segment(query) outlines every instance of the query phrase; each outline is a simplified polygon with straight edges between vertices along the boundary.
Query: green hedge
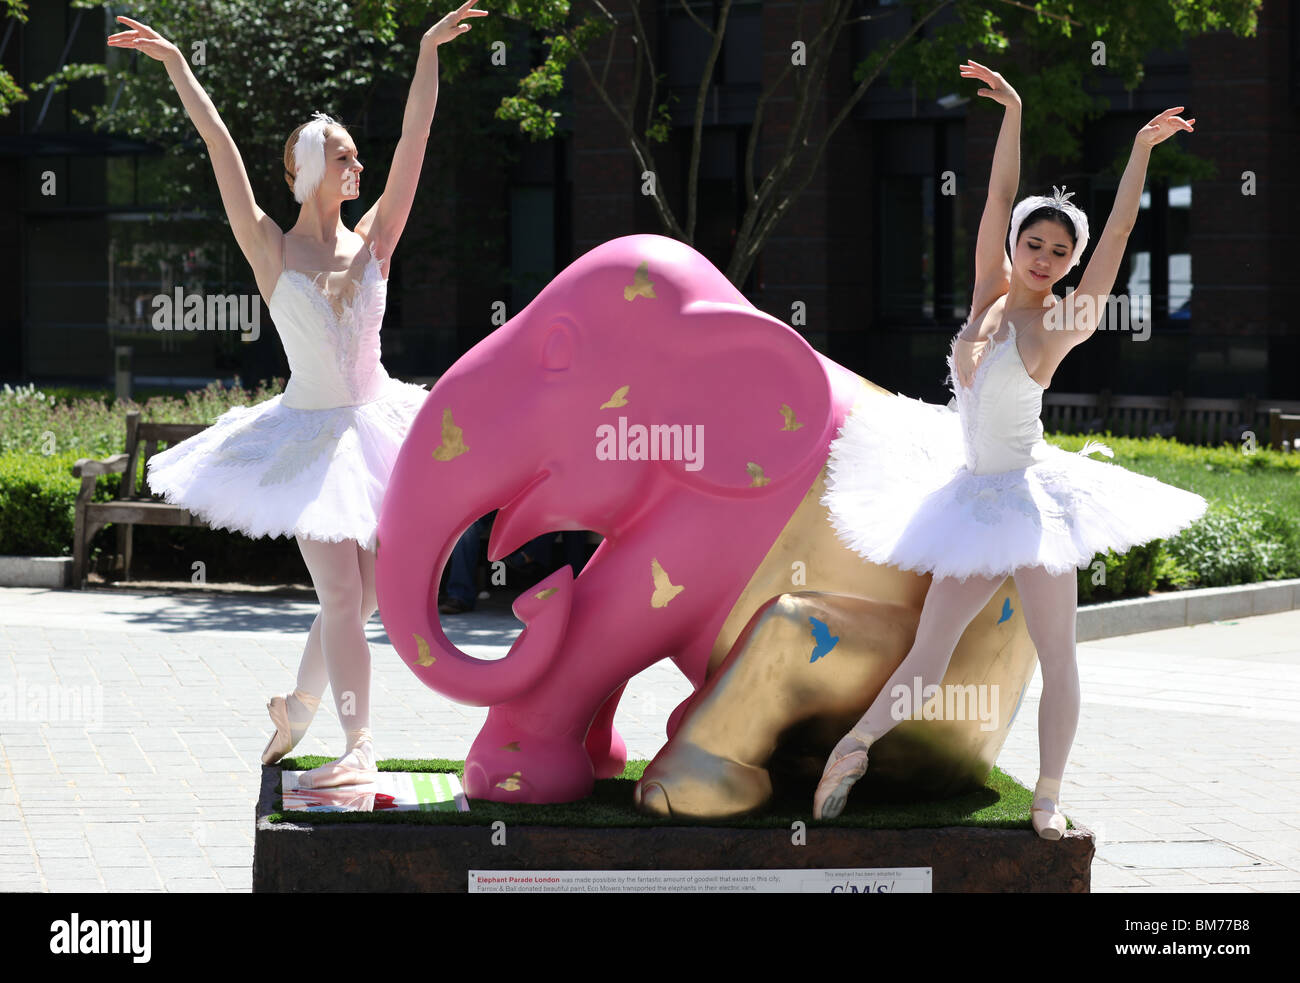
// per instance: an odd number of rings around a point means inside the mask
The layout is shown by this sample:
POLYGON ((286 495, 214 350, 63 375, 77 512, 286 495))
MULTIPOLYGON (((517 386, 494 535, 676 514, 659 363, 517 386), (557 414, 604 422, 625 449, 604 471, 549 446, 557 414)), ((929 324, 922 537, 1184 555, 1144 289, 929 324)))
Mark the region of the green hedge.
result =
MULTIPOLYGON (((284 380, 274 379, 250 391, 237 384, 228 389, 214 383, 201 390, 152 397, 142 404, 132 401, 117 402, 110 393, 67 388, 40 391, 32 387, 0 387, 0 555, 72 555, 76 499, 81 483, 70 471, 79 458, 103 459, 124 451, 126 413, 139 411, 144 421, 210 423, 230 407, 256 404, 282 391, 284 380)), ((308 579, 295 541, 285 538, 252 540, 236 533, 210 529, 136 526, 133 535, 133 577, 149 567, 168 579, 190 579, 193 560, 203 560, 209 581, 273 582, 290 578, 304 582, 308 579)), ((119 491, 122 475, 100 476, 92 501, 112 501, 119 491)), ((91 541, 92 567, 97 554, 116 551, 111 524, 91 541)), ((137 472, 137 484, 143 481, 142 465, 137 472)))
MULTIPOLYGON (((81 454, 72 452, 47 456, 39 454, 15 453, 0 454, 0 555, 71 555, 73 538, 76 499, 80 488, 80 479, 71 476, 71 468, 81 454)), ((108 501, 115 497, 120 487, 121 475, 109 475, 98 479, 94 501, 108 501)))
MULTIPOLYGON (((1164 438, 1126 438, 1102 435, 1115 454, 1113 463, 1203 495, 1212 503, 1204 518, 1174 537, 1134 547, 1125 554, 1103 553, 1078 574, 1080 601, 1088 602, 1188 587, 1218 586, 1300 576, 1300 455, 1257 449, 1251 454, 1236 446, 1205 447, 1186 445, 1164 438)), ((67 555, 71 552, 75 503, 80 481, 71 476, 71 466, 79 457, 104 458, 124 450, 126 412, 140 411, 144 420, 209 423, 232 406, 250 406, 283 391, 283 380, 275 379, 252 390, 215 384, 180 396, 156 396, 143 403, 118 403, 108 394, 79 390, 0 389, 0 554, 67 555)), ((207 580, 256 580, 288 571, 299 579, 306 574, 293 539, 256 540, 223 531, 161 527, 137 527, 134 536, 137 557, 155 559, 167 578, 188 579, 194 559, 205 562, 207 580)), ((122 477, 113 474, 99 479, 94 501, 109 501, 116 495, 122 477)), ((1067 451, 1079 450, 1087 436, 1055 434, 1048 441, 1067 451)), ((100 535, 101 548, 112 549, 113 541, 100 535)))

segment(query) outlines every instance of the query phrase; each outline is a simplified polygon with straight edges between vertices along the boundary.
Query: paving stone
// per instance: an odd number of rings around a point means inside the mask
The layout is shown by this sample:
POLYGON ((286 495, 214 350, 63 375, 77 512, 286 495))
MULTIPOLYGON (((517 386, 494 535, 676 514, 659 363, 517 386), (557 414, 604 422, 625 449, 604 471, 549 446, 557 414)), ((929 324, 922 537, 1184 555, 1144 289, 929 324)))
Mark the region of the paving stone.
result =
MULTIPOLYGON (((124 591, 36 592, 0 587, 0 666, 34 686, 99 685, 103 719, 0 724, 0 742, 13 770, 0 772, 0 869, 18 857, 50 869, 17 890, 43 890, 84 880, 86 860, 31 855, 30 833, 56 853, 79 839, 96 861, 140 860, 101 869, 141 872, 150 862, 172 865, 169 877, 151 889, 250 890, 251 813, 268 726, 263 705, 268 694, 290 689, 315 604, 282 599, 187 597, 124 591), (107 828, 130 827, 123 841, 107 828)), ((1099 860, 1092 865, 1095 892, 1140 893, 1292 889, 1300 885, 1300 650, 1300 610, 1237 619, 1237 625, 1201 625, 1089 642, 1078 649, 1085 701, 1065 783, 1065 810, 1099 837, 1099 860), (1222 867, 1192 862, 1165 868, 1124 868, 1101 860, 1108 850, 1199 849, 1205 841, 1262 863, 1222 867), (1193 884, 1214 876, 1246 880, 1193 884)), ((486 716, 486 709, 458 706, 418 686, 384 637, 377 618, 371 624, 374 706, 384 721, 381 755, 462 757, 486 716)), ((671 663, 639 673, 626 692, 615 721, 633 756, 650 757, 663 745, 666 716, 691 690, 671 663)), ((1032 787, 1038 768, 1035 725, 1042 675, 1035 673, 999 764, 1032 787)), ((448 625, 449 638, 505 649, 521 628, 510 615, 489 609, 448 625)), ((338 721, 327 701, 299 752, 335 756, 341 743, 338 721)))

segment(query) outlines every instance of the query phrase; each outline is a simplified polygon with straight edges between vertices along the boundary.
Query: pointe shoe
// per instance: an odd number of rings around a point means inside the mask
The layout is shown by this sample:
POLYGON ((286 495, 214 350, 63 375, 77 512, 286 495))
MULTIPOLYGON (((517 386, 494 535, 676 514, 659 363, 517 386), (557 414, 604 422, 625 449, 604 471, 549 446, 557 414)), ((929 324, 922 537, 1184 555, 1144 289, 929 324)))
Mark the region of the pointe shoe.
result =
MULTIPOLYGON (((1031 823, 1034 829, 1041 838, 1049 840, 1059 840, 1066 834, 1066 819, 1059 809, 1054 810, 1038 807, 1031 804, 1031 823)), ((1034 789, 1034 800, 1047 799, 1057 806, 1059 802, 1060 779, 1040 779, 1034 789)))
POLYGON ((871 736, 852 729, 847 736, 863 746, 859 749, 847 752, 828 764, 814 794, 813 814, 815 819, 828 819, 837 817, 845 806, 850 789, 866 772, 868 764, 868 748, 875 739, 871 736))
MULTIPOLYGON (((273 696, 266 705, 275 730, 262 753, 261 760, 264 765, 273 765, 294 748, 304 735, 311 718, 298 725, 296 734, 294 725, 288 718, 287 696, 273 696)), ((292 694, 304 708, 308 709, 313 717, 320 702, 319 698, 296 689, 292 694)))
POLYGON ((324 788, 371 783, 377 781, 378 775, 375 762, 372 737, 368 727, 355 731, 348 731, 349 743, 348 751, 339 759, 298 775, 298 788, 324 788))

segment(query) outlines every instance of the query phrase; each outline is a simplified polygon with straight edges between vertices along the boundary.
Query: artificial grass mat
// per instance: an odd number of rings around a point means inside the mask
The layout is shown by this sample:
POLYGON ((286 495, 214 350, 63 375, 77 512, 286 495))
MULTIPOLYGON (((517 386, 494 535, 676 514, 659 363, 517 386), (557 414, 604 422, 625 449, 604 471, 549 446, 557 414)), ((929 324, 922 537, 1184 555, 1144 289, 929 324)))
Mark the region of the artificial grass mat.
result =
MULTIPOLYGON (((641 814, 634 807, 633 788, 649 761, 629 761, 621 777, 595 781, 592 795, 577 802, 550 804, 512 804, 471 798, 469 812, 432 811, 322 812, 283 809, 283 800, 277 795, 269 821, 314 825, 354 822, 410 823, 424 825, 486 825, 499 819, 509 824, 601 828, 606 827, 711 826, 754 829, 789 828, 795 820, 825 826, 891 829, 965 826, 998 829, 1031 829, 1029 811, 1033 793, 996 767, 982 789, 949 799, 918 802, 906 791, 868 783, 856 787, 842 815, 832 820, 813 821, 811 788, 798 794, 777 784, 772 801, 757 815, 719 820, 662 819, 641 814)), ((376 763, 379 771, 430 772, 453 772, 463 784, 464 761, 441 759, 388 759, 376 763)), ((318 767, 333 759, 322 756, 305 756, 282 759, 282 771, 301 771, 318 767)))

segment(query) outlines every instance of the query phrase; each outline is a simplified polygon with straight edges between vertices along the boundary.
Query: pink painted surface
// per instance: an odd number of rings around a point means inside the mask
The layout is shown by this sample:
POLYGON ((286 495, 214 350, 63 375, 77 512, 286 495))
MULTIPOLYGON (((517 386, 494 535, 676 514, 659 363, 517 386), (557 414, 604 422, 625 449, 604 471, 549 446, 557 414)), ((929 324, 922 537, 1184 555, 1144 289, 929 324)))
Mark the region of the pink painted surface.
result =
POLYGON ((453 700, 493 708, 466 758, 466 794, 507 801, 568 801, 589 795, 593 779, 621 773, 627 753, 611 722, 626 680, 658 660, 671 657, 696 688, 702 684, 712 644, 739 594, 815 478, 861 384, 856 376, 815 352, 792 328, 753 307, 711 263, 684 243, 651 234, 605 242, 569 265, 521 312, 465 354, 434 386, 397 459, 381 513, 376 574, 381 617, 394 646, 420 681, 453 700), (593 529, 605 539, 576 581, 567 565, 520 596, 513 610, 526 627, 502 661, 479 661, 456 650, 441 631, 436 606, 438 581, 459 536, 474 520, 499 507, 489 543, 489 559, 502 559, 544 531, 593 529), (636 426, 680 426, 678 459, 634 459, 636 426), (788 430, 783 404, 801 426, 788 430))

